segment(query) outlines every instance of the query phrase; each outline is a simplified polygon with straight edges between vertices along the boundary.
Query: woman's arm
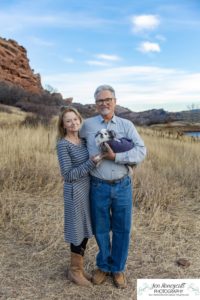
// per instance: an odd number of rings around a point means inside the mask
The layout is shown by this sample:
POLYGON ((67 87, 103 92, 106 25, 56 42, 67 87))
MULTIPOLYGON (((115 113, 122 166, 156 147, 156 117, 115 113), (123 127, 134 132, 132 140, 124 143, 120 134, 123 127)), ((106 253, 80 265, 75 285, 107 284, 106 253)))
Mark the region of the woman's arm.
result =
POLYGON ((57 144, 57 154, 61 172, 61 174, 64 178, 64 180, 68 182, 72 182, 81 178, 88 174, 90 170, 94 169, 96 165, 94 161, 92 159, 88 159, 88 160, 77 167, 73 167, 72 165, 71 158, 69 154, 68 150, 65 143, 59 142, 57 144))

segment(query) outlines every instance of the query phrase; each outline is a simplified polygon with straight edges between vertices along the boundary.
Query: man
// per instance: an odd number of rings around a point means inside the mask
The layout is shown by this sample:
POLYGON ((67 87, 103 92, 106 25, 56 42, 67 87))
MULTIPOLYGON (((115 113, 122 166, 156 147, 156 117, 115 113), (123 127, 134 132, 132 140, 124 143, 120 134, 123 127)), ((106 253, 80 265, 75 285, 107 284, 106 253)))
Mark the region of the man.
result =
POLYGON ((86 137, 87 145, 90 156, 96 155, 99 151, 95 141, 95 134, 100 130, 104 128, 115 131, 118 138, 124 137, 132 140, 134 144, 134 148, 128 151, 120 153, 114 153, 111 148, 107 144, 107 152, 98 167, 91 172, 91 188, 90 192, 91 202, 91 213, 93 230, 99 248, 99 252, 96 259, 97 268, 92 279, 94 284, 101 284, 106 280, 106 276, 111 272, 114 283, 118 288, 126 288, 126 280, 124 272, 127 258, 131 231, 132 205, 132 187, 130 173, 130 165, 136 165, 142 161, 146 154, 146 149, 143 142, 133 124, 128 120, 117 117, 114 113, 116 102, 115 91, 111 86, 103 85, 97 88, 94 95, 96 103, 96 107, 99 115, 86 120, 82 128, 81 133, 82 137, 86 137), (110 237, 110 230, 112 233, 112 241, 110 237))

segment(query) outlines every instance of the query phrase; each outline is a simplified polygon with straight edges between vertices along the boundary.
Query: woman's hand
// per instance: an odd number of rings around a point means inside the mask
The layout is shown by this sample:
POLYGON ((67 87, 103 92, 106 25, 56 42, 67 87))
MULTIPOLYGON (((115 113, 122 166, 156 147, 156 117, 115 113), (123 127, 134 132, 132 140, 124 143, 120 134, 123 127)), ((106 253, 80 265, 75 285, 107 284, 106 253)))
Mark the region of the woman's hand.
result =
POLYGON ((102 160, 104 158, 104 154, 98 154, 96 155, 91 157, 91 159, 95 164, 99 164, 102 160))

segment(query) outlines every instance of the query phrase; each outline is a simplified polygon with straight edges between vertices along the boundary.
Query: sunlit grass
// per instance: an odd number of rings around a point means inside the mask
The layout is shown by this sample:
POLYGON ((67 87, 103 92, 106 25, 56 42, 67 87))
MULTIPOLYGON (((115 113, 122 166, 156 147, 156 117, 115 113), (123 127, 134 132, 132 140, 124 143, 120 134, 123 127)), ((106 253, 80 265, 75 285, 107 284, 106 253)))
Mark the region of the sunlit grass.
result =
MULTIPOLYGON (((29 289, 23 289, 16 295, 29 299, 36 299, 36 293, 41 299, 40 289, 45 290, 49 299, 55 299, 55 290, 60 299, 66 299, 70 293, 72 299, 82 293, 82 299, 88 299, 92 293, 94 299, 119 299, 133 299, 136 278, 172 278, 197 277, 199 273, 198 266, 193 266, 184 272, 175 266, 174 261, 179 256, 189 257, 191 262, 195 262, 199 241, 199 233, 200 223, 199 219, 200 191, 200 142, 194 142, 190 139, 179 139, 159 134, 149 129, 138 128, 145 142, 148 152, 146 159, 141 165, 134 169, 134 195, 133 234, 128 263, 128 278, 130 287, 125 291, 127 297, 120 291, 116 291, 111 282, 101 287, 94 287, 92 291, 81 290, 61 277, 60 273, 64 272, 69 261, 69 252, 65 252, 66 246, 63 240, 63 206, 62 183, 55 150, 56 140, 56 128, 54 119, 54 126, 47 128, 41 126, 32 128, 9 124, 9 126, 0 128, 0 139, 1 143, 0 152, 0 209, 0 224, 4 229, 3 240, 9 241, 11 246, 3 243, 3 257, 2 269, 5 275, 2 285, 10 287, 10 298, 12 298, 14 286, 18 279, 21 286, 28 279, 30 283, 29 289), (19 276, 19 268, 9 271, 10 263, 15 264, 17 260, 21 264, 20 269, 24 272, 19 276), (8 247, 13 247, 12 242, 18 247, 12 252, 8 247), (28 256, 20 259, 20 251, 28 256), (52 289, 49 280, 49 276, 53 276, 52 289), (7 251, 11 251, 12 255, 7 256, 7 251)), ((93 239, 89 244, 86 259, 86 268, 91 272, 95 265, 96 244, 93 239)))

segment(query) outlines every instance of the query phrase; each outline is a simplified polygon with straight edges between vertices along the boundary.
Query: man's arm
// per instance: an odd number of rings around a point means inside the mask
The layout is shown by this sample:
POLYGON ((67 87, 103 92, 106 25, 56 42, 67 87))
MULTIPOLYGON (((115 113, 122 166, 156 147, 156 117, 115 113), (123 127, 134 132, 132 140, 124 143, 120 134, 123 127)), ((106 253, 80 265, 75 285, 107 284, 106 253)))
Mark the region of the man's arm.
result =
POLYGON ((125 131, 126 136, 125 137, 132 140, 134 144, 133 150, 132 148, 131 150, 124 152, 115 154, 115 162, 119 164, 123 164, 136 165, 143 161, 146 155, 146 148, 143 141, 137 131, 134 125, 130 122, 129 122, 126 127, 126 133, 125 131))

